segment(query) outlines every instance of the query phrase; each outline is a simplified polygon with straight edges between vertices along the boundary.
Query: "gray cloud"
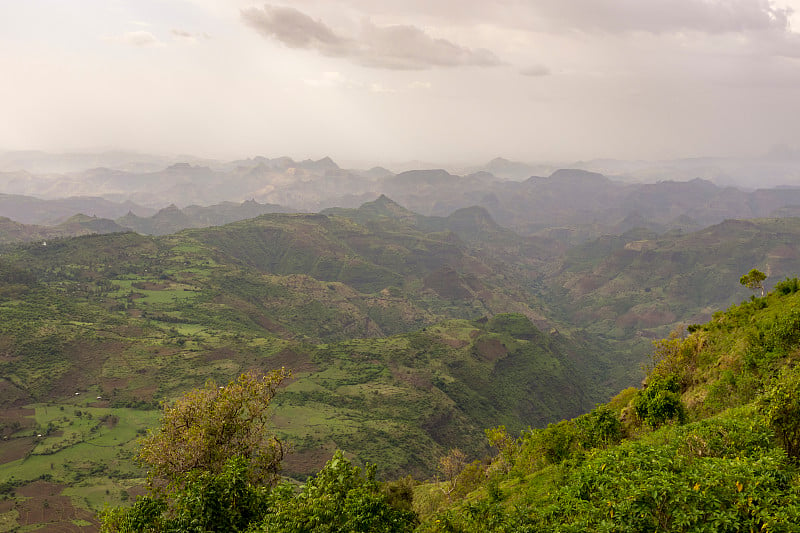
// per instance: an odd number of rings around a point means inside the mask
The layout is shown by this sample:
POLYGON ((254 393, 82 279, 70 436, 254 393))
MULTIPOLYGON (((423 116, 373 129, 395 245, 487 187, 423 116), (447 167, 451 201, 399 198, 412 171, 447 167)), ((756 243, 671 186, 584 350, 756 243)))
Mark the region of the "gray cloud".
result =
POLYGON ((170 32, 175 40, 180 40, 186 42, 195 42, 197 38, 195 34, 184 30, 178 29, 171 29, 170 32))
POLYGON ((451 0, 345 0, 345 3, 353 5, 367 13, 383 13, 404 14, 417 17, 424 16, 469 24, 487 23, 524 29, 559 32, 573 30, 619 32, 641 31, 656 33, 691 31, 707 33, 720 33, 759 30, 787 30, 792 9, 776 7, 772 0, 514 0, 460 0, 456 3, 451 0))
POLYGON ((355 47, 355 43, 339 36, 328 26, 293 8, 266 5, 263 9, 251 8, 242 10, 241 15, 244 22, 264 36, 270 38, 274 38, 290 48, 313 49, 325 55, 334 56, 351 55, 355 47))
POLYGON ((485 67, 502 64, 490 50, 465 48, 445 39, 433 38, 420 28, 410 25, 377 26, 368 21, 363 22, 360 35, 356 38, 341 36, 324 23, 293 8, 266 5, 263 9, 251 8, 240 11, 243 21, 265 37, 277 40, 289 47, 313 50, 326 56, 345 57, 360 65, 375 68, 402 70, 419 70, 434 67, 477 66, 485 67))
POLYGON ((383 68, 400 69, 421 69, 433 66, 448 67, 468 65, 485 67, 499 65, 500 61, 491 51, 484 49, 469 49, 455 44, 447 40, 433 38, 417 27, 409 25, 401 25, 378 27, 367 21, 362 26, 362 42, 366 49, 361 58, 362 64, 383 68))
POLYGON ((531 13, 547 20, 551 28, 567 28, 587 31, 667 33, 671 32, 690 31, 713 34, 769 30, 784 32, 788 30, 788 19, 792 12, 790 8, 777 8, 768 0, 554 0, 540 0, 531 4, 531 13))
POLYGON ((212 38, 209 34, 205 32, 199 33, 193 33, 182 29, 172 28, 170 32, 174 40, 181 41, 189 43, 196 43, 198 39, 202 38, 207 40, 212 38))
POLYGON ((161 44, 157 37, 148 31, 132 31, 112 39, 118 42, 129 45, 139 47, 155 46, 161 44))
POLYGON ((533 65, 528 67, 521 70, 520 74, 531 77, 540 77, 547 76, 551 74, 551 70, 547 66, 543 65, 533 65))

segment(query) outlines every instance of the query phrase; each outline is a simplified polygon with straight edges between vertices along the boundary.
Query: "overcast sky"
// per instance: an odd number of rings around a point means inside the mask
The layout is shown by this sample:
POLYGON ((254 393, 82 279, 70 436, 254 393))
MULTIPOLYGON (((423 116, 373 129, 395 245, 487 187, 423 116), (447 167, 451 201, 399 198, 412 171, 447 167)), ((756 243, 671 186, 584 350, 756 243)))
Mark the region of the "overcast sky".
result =
POLYGON ((0 0, 0 149, 42 149, 51 151, 108 148, 229 158, 262 155, 393 162, 414 159, 453 163, 477 163, 499 156, 530 162, 602 158, 652 159, 706 155, 756 155, 777 144, 800 147, 800 0, 299 0, 266 4, 239 0, 0 0))

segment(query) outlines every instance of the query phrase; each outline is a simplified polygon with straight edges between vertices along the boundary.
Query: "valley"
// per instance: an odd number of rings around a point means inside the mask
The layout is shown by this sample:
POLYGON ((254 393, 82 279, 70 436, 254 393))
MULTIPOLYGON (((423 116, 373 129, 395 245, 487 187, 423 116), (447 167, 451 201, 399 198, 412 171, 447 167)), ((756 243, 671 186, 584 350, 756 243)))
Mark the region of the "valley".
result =
POLYGON ((23 525, 68 520, 90 530, 98 525, 93 513, 105 506, 123 504, 142 494, 144 470, 134 461, 139 439, 157 424, 160 405, 209 380, 222 384, 243 372, 288 368, 294 373, 274 400, 272 425, 291 450, 283 464, 284 475, 301 480, 321 469, 337 448, 359 464, 375 463, 382 479, 437 476, 440 458, 456 447, 475 460, 491 453, 483 430, 502 425, 511 435, 579 416, 641 380, 652 341, 705 320, 750 294, 737 280, 753 266, 769 272, 768 287, 800 270, 800 218, 729 220, 695 231, 649 225, 591 239, 592 231, 569 218, 567 238, 554 227, 523 235, 497 223, 486 207, 466 206, 443 216, 418 214, 384 195, 355 208, 332 208, 305 214, 254 202, 223 204, 210 208, 166 208, 149 219, 130 214, 116 220, 77 214, 58 226, 6 223, 0 258, 0 409, 3 491, 2 523, 23 525), (35 506, 58 499, 58 517, 35 506), (139 225, 135 234, 120 224, 139 225))

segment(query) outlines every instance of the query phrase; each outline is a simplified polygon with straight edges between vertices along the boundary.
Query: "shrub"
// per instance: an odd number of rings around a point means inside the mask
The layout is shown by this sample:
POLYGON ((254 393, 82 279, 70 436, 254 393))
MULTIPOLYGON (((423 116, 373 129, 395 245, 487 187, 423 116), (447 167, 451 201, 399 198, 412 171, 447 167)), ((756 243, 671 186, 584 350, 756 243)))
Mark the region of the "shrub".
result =
POLYGON ((788 455, 796 459, 800 456, 800 374, 796 371, 783 371, 764 394, 760 403, 767 421, 774 430, 783 447, 788 455))
POLYGON ((644 389, 637 394, 632 403, 639 418, 655 429, 670 420, 676 420, 680 423, 685 422, 686 411, 680 397, 680 387, 678 378, 674 374, 667 376, 651 375, 644 389))

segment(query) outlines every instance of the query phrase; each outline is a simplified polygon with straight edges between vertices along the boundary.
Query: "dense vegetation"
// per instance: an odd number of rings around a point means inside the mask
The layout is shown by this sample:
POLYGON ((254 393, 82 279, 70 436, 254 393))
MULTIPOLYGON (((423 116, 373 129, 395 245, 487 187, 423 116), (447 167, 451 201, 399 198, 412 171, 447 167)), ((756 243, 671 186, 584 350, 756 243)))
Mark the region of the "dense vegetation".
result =
MULTIPOLYGON (((794 531, 800 519, 800 473, 796 461, 800 454, 800 372, 795 365, 800 356, 800 281, 793 279, 778 283, 772 295, 752 299, 715 316, 710 323, 692 326, 689 336, 676 335, 656 343, 652 365, 640 389, 630 389, 584 415, 539 429, 527 429, 514 439, 501 426, 485 432, 497 452, 493 459, 466 464, 464 454, 454 449, 440 460, 441 481, 418 485, 409 479, 388 483, 375 482, 373 466, 364 473, 338 452, 317 475, 300 488, 249 483, 247 472, 256 462, 234 454, 221 471, 201 467, 183 475, 184 483, 167 495, 139 499, 133 507, 110 510, 103 516, 106 531, 408 531, 630 531, 794 531)), ((519 319, 505 319, 505 328, 515 330, 514 323, 526 329, 519 319)))
MULTIPOLYGON (((0 530, 64 520, 91 529, 95 510, 133 500, 146 486, 146 471, 136 463, 137 439, 157 424, 160 401, 170 402, 210 379, 222 384, 246 371, 294 370, 272 402, 274 435, 293 450, 282 462, 283 474, 301 481, 322 469, 338 448, 371 491, 385 492, 376 480, 412 475, 421 480, 449 471, 449 486, 417 487, 417 515, 423 523, 449 503, 455 505, 491 472, 514 469, 477 462, 495 445, 511 465, 520 432, 545 427, 525 442, 555 438, 545 457, 571 459, 577 433, 584 451, 669 421, 686 421, 752 400, 762 379, 731 369, 705 390, 681 372, 656 376, 620 419, 627 397, 572 422, 546 425, 585 413, 617 391, 641 380, 639 365, 651 338, 664 335, 685 316, 699 317, 748 294, 738 278, 754 265, 771 271, 770 279, 795 267, 800 226, 796 220, 727 223, 696 234, 648 237, 640 231, 569 250, 548 239, 522 238, 496 225, 482 209, 464 209, 446 218, 420 217, 383 198, 354 210, 335 209, 320 215, 268 215, 231 225, 159 237, 120 233, 5 247, 0 258, 0 432, 0 530), (683 267, 682 283, 667 281, 683 267), (632 428, 630 418, 642 421, 643 430, 632 428), (375 479, 368 475, 367 463, 375 465, 375 479), (766 267, 755 256, 769 257, 766 267)), ((754 332, 749 357, 756 366, 792 343, 773 333, 754 332)), ((546 469, 529 471, 525 476, 556 475, 546 469)), ((781 317, 775 331, 795 327, 781 317)), ((693 337, 712 331, 693 325, 693 337)), ((670 339, 661 351, 684 340, 670 339)), ((509 480, 497 477, 501 490, 509 480)))
POLYGON ((516 439, 490 432, 501 453, 478 475, 466 468, 455 480, 465 485, 459 499, 433 501, 437 495, 435 484, 418 488, 416 507, 424 516, 422 531, 794 531, 800 520, 800 485, 797 464, 800 448, 800 371, 796 365, 800 355, 800 296, 797 278, 778 283, 772 294, 748 301, 716 314, 707 324, 691 326, 688 336, 675 336, 656 343, 653 364, 640 390, 630 389, 584 416, 524 432, 516 439))
POLYGON ((338 446, 359 461, 378 464, 380 475, 433 475, 439 456, 457 445, 476 458, 486 453, 486 444, 471 437, 497 421, 517 429, 580 413, 605 393, 604 385, 592 386, 590 379, 607 358, 586 366, 581 359, 590 340, 580 332, 540 330, 544 323, 539 298, 522 284, 524 264, 506 267, 472 248, 443 226, 430 231, 386 219, 370 228, 340 215, 272 215, 230 226, 163 237, 149 237, 128 233, 87 236, 5 248, 0 259, 0 434, 3 438, 0 471, 8 504, 0 513, 9 524, 29 524, 61 519, 92 521, 81 511, 127 500, 143 486, 144 471, 133 462, 137 437, 155 422, 158 406, 209 379, 223 382, 247 370, 265 371, 283 366, 295 371, 275 402, 273 422, 281 439, 292 446, 282 472, 301 479, 320 469, 338 446), (71 496, 58 507, 52 501, 66 489, 71 496))

